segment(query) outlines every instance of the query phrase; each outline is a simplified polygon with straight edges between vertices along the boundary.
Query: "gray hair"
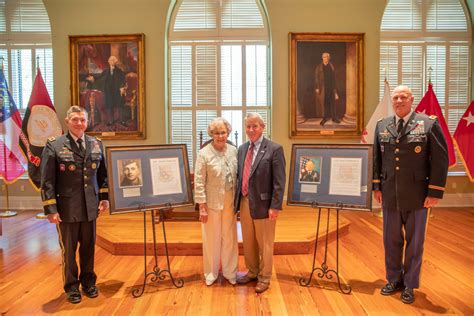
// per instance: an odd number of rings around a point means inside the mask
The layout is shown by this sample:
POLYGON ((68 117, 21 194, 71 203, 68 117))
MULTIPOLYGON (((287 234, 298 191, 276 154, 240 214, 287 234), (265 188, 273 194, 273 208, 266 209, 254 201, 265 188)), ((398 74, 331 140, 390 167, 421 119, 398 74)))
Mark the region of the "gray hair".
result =
POLYGON ((245 121, 246 123, 248 119, 257 119, 262 127, 265 127, 265 123, 262 117, 259 113, 253 112, 247 112, 246 114, 245 121))
POLYGON ((85 113, 86 119, 87 121, 88 117, 88 114, 85 108, 75 105, 74 105, 70 107, 67 112, 66 115, 67 118, 71 118, 69 117, 74 113, 85 113))
POLYGON ((213 132, 216 130, 217 126, 223 124, 225 127, 227 131, 228 135, 230 135, 232 128, 231 124, 224 118, 220 117, 217 117, 210 121, 210 122, 207 129, 208 134, 211 138, 213 136, 213 132))

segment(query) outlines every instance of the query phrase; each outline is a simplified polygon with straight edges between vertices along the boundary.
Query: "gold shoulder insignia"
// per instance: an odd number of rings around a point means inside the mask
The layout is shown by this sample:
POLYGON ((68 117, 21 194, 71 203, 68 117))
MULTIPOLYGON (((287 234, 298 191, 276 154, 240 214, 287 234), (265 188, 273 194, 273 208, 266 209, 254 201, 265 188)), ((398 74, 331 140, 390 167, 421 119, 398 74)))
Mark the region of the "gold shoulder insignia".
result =
POLYGON ((97 137, 96 138, 97 140, 101 142, 102 141, 101 138, 97 137))
POLYGON ((383 118, 381 118, 376 122, 379 122, 383 120, 383 118))
POLYGON ((53 137, 48 138, 48 140, 52 142, 56 140, 56 137, 53 136, 53 137))
POLYGON ((437 119, 437 116, 435 115, 430 115, 429 118, 433 120, 437 119))

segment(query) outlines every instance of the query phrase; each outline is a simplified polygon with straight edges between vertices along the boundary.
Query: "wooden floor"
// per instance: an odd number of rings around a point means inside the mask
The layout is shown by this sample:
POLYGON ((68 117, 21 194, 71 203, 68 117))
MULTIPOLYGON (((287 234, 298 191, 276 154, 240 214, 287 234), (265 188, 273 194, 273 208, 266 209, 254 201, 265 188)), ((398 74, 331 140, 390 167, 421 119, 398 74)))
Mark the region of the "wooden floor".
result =
MULTIPOLYGON (((313 251, 316 233, 318 211, 311 208, 290 206, 286 206, 285 211, 280 214, 277 222, 274 251, 275 254, 307 254, 313 251)), ((144 251, 143 242, 143 213, 124 213, 126 214, 105 215, 97 223, 97 244, 114 255, 143 255, 144 251)), ((167 238, 169 255, 202 255, 201 223, 197 221, 166 221, 165 227, 167 238)), ((326 230, 329 230, 328 241, 335 240, 337 224, 335 211, 330 212, 329 224, 327 221, 327 209, 322 209, 321 214, 319 234, 319 242, 323 242, 326 237, 326 230)), ((147 253, 152 253, 153 245, 151 212, 147 212, 147 253)), ((157 250, 160 255, 165 253, 163 240, 163 231, 162 224, 155 225, 156 229, 157 250)), ((343 236, 348 233, 350 224, 347 220, 340 218, 339 223, 339 236, 343 236)), ((240 253, 243 254, 240 222, 238 222, 238 236, 240 253)))
MULTIPOLYGON (((274 270, 270 289, 261 295, 256 295, 253 286, 232 286, 220 277, 217 283, 210 287, 205 286, 202 275, 202 256, 171 256, 171 268, 175 277, 183 278, 185 285, 180 289, 173 288, 168 278, 156 284, 147 285, 144 295, 137 299, 132 297, 131 290, 143 282, 143 258, 136 256, 115 256, 97 246, 96 253, 96 269, 100 294, 96 299, 83 298, 81 304, 73 305, 68 303, 62 289, 60 254, 55 226, 34 218, 35 212, 23 212, 18 217, 3 219, 3 234, 0 238, 0 314, 19 315, 25 314, 96 315, 254 315, 406 315, 445 314, 474 315, 474 237, 474 209, 437 210, 429 224, 422 270, 421 288, 416 291, 416 302, 411 305, 402 304, 398 295, 389 297, 381 296, 378 289, 385 284, 384 276, 382 234, 382 219, 363 212, 343 212, 341 217, 350 222, 350 232, 340 239, 340 274, 354 289, 350 295, 341 294, 332 283, 326 280, 315 282, 308 288, 299 286, 297 281, 300 276, 307 276, 311 268, 312 254, 298 255, 275 255, 274 260, 274 270)), ((328 253, 328 266, 335 267, 335 244, 331 242, 328 253)), ((243 258, 239 257, 239 269, 244 270, 243 258)), ((163 269, 165 262, 161 257, 159 263, 163 269)), ((322 257, 322 252, 317 255, 319 264, 322 257)), ((148 268, 154 263, 149 257, 148 268)))

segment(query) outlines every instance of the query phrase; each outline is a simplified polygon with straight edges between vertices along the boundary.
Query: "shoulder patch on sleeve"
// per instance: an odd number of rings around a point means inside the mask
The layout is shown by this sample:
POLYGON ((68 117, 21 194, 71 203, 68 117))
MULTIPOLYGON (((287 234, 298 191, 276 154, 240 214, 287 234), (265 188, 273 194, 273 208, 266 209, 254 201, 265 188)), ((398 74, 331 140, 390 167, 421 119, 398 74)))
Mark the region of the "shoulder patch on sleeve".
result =
POLYGON ((437 119, 437 116, 435 115, 430 115, 429 118, 433 120, 437 119))

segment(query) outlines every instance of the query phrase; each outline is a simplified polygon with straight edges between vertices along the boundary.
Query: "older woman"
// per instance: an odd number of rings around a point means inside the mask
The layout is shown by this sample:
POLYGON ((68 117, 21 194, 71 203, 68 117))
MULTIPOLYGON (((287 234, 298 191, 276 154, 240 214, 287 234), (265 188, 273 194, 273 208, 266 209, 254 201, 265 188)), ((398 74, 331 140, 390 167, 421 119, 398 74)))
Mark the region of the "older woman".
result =
POLYGON ((234 146, 227 144, 227 138, 231 131, 231 126, 228 121, 222 118, 216 118, 209 123, 208 133, 212 138, 212 142, 200 150, 195 167, 195 201, 199 203, 200 219, 202 223, 203 255, 205 281, 208 286, 212 285, 218 276, 220 266, 222 266, 223 275, 233 286, 236 282, 236 276, 238 261, 238 247, 236 227, 236 217, 233 210, 233 198, 236 185, 237 161, 237 151, 234 146))

